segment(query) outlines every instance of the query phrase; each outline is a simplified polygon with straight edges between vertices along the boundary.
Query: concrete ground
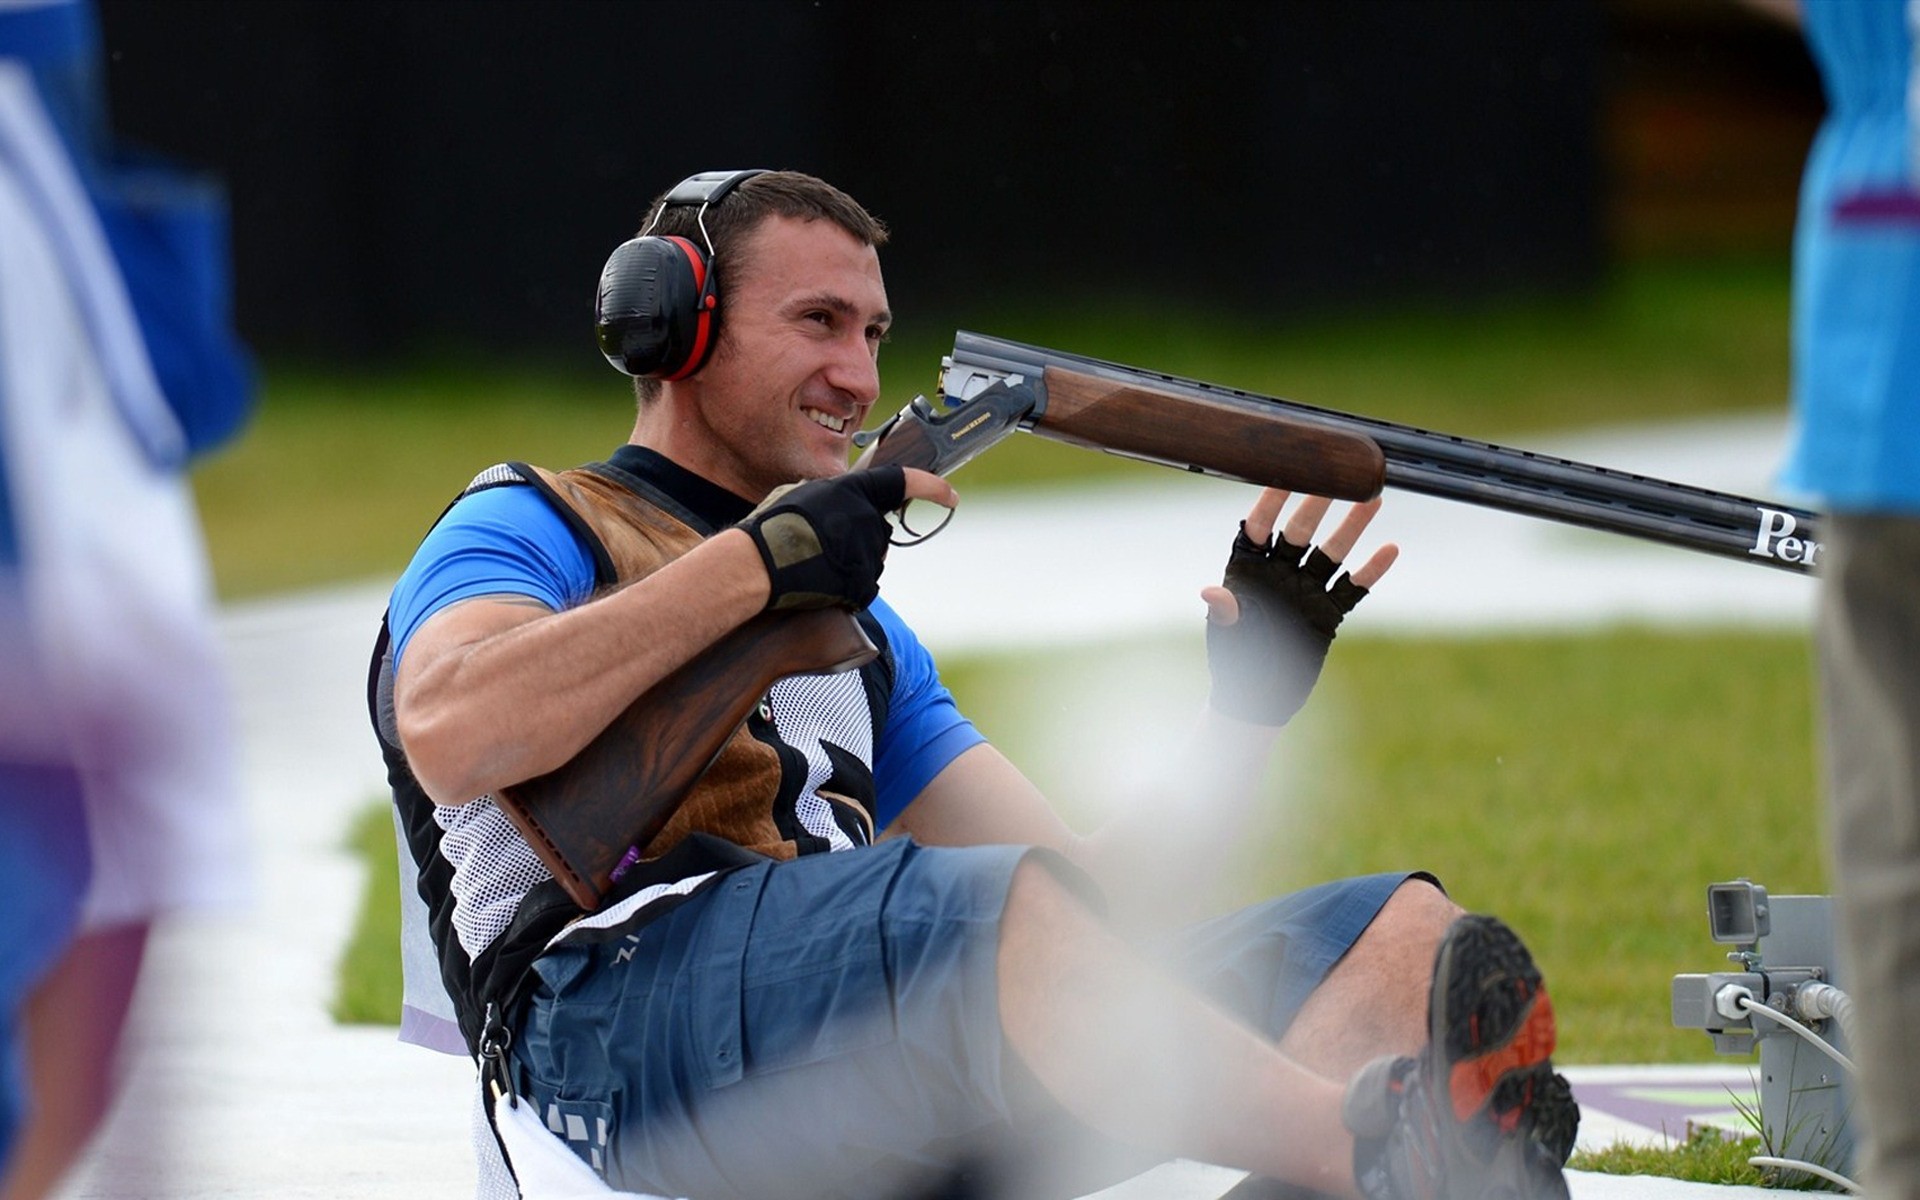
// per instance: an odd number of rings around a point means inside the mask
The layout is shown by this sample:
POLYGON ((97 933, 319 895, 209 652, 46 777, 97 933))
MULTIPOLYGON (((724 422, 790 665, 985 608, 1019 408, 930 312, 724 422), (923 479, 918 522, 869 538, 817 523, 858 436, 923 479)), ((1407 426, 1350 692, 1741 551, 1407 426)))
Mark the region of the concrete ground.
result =
MULTIPOLYGON (((470 1196, 474 1175, 468 1141, 472 1072, 466 1061, 398 1044, 390 1028, 340 1028, 326 1014, 336 963, 361 891, 360 869, 343 847, 347 825, 385 786, 364 710, 365 661, 384 601, 385 581, 231 608, 221 622, 241 708, 256 901, 245 911, 175 923, 158 934, 137 1009, 135 1064, 117 1113, 65 1196, 203 1200, 248 1196, 434 1200, 470 1196)), ((1217 577, 1226 541, 1250 494, 1244 489, 1172 474, 1145 487, 980 498, 966 503, 950 530, 929 546, 893 554, 886 593, 937 651, 1194 627, 1198 585, 1217 577)), ((1351 626, 1373 632, 1538 628, 1620 621, 1804 626, 1812 609, 1811 582, 1781 572, 1416 497, 1392 495, 1380 528, 1404 544, 1404 560, 1351 626)), ((1647 474, 1762 496, 1782 438, 1777 421, 1729 421, 1569 439, 1536 448, 1647 474)), ((1663 1136, 1602 1095, 1609 1084, 1667 1096, 1672 1072, 1596 1067, 1573 1075, 1589 1112, 1583 1143, 1663 1136)), ((1104 1193, 1113 1200, 1199 1200, 1222 1193, 1239 1175, 1183 1162, 1104 1193)), ((1678 1200, 1745 1191, 1660 1180, 1574 1176, 1575 1200, 1678 1200)), ((1711 1066, 1683 1082, 1716 1096, 1744 1074, 1711 1066)))

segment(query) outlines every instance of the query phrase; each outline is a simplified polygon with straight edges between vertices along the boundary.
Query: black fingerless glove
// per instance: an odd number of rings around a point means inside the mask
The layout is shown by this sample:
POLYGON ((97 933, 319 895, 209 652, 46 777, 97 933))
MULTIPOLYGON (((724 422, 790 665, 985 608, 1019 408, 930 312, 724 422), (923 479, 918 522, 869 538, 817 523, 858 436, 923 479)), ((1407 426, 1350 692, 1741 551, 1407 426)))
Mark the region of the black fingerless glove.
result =
POLYGON ((885 466, 787 486, 774 490, 738 527, 752 538, 770 577, 769 609, 804 609, 843 606, 864 609, 876 596, 891 531, 884 515, 903 506, 906 480, 900 466, 885 466))
POLYGON ((1340 566, 1320 550, 1293 545, 1280 536, 1271 547, 1249 539, 1243 523, 1232 547, 1223 582, 1239 603, 1239 619, 1234 625, 1207 624, 1207 646, 1212 682, 1210 705, 1215 711, 1255 724, 1282 726, 1303 706, 1318 677, 1339 623, 1368 591, 1344 574, 1332 581, 1340 566))

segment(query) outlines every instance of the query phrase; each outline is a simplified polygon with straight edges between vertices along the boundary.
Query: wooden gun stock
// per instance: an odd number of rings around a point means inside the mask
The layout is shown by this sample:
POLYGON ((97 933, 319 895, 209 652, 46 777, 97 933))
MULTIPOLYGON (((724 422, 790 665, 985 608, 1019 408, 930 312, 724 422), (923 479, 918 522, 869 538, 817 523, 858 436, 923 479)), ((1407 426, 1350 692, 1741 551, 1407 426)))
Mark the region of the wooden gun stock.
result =
POLYGON ((629 849, 650 842, 775 681, 787 675, 852 669, 870 661, 878 651, 849 612, 833 609, 786 613, 764 613, 733 631, 638 699, 570 761, 554 771, 499 791, 495 800, 573 900, 589 911, 599 905, 629 849))

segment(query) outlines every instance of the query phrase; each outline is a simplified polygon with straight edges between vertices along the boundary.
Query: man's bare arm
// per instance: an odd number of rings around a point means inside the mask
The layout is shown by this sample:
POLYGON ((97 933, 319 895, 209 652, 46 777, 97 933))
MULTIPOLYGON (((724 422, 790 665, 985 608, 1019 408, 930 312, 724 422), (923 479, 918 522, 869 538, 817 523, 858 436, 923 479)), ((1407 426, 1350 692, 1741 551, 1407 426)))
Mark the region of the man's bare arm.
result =
POLYGON ((1040 846, 1073 855, 1080 840, 1060 818, 1038 787, 995 747, 984 742, 963 752, 934 778, 887 830, 889 836, 907 835, 926 845, 1018 844, 1040 846))
POLYGON ((395 682, 395 708, 401 740, 419 783, 438 804, 457 804, 554 769, 569 760, 638 696, 766 606, 769 578, 747 533, 727 529, 644 579, 573 609, 555 614, 522 598, 482 597, 454 605, 427 619, 409 643, 395 682))
POLYGON ((908 835, 927 845, 1017 844, 1044 847, 1062 853, 1097 881, 1111 902, 1114 916, 1130 923, 1186 920, 1205 911, 1233 830, 1244 826, 1263 797, 1257 785, 1268 765, 1277 730, 1243 723, 1209 712, 1203 713, 1176 766, 1132 801, 1124 812, 1088 835, 1077 834, 1063 822, 1039 788, 997 749, 984 743, 965 752, 937 775, 889 829, 889 835, 908 835))

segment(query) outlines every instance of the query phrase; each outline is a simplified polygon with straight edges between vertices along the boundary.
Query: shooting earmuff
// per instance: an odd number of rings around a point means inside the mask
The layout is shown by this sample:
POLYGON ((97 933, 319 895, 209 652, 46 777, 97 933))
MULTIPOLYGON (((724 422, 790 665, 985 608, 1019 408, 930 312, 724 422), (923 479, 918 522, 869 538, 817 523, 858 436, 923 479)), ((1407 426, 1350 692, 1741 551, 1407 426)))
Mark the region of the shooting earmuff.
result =
POLYGON ((645 231, 616 248, 603 268, 596 295, 596 337, 603 353, 614 367, 632 376, 677 380, 691 375, 705 362, 714 345, 716 312, 719 302, 712 270, 713 246, 704 223, 704 212, 742 182, 765 171, 745 170, 700 173, 676 184, 645 231), (697 220, 704 246, 679 236, 650 236, 668 207, 698 205, 697 220))

